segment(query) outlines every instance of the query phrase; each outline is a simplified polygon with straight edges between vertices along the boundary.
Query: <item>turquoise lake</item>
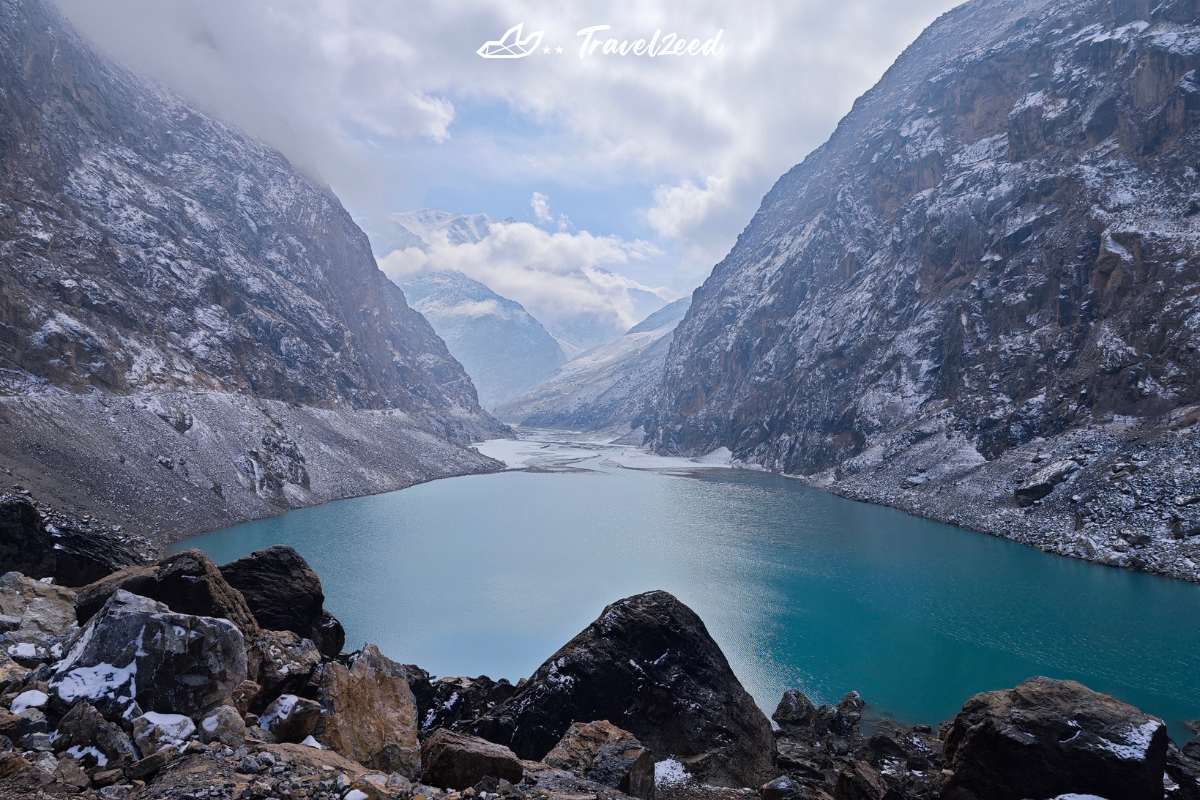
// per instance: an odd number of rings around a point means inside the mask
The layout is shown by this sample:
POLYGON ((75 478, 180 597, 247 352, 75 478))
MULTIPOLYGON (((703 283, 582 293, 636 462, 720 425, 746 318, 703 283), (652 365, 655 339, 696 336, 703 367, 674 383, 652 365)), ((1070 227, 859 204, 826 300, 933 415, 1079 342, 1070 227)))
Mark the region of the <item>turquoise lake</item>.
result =
POLYGON ((976 692, 1011 687, 1034 674, 1074 679, 1166 719, 1177 742, 1191 737, 1180 722, 1200 716, 1200 586, 1053 556, 1014 543, 814 491, 788 479, 757 472, 718 470, 681 474, 621 468, 599 454, 566 471, 504 473, 442 480, 383 495, 335 502, 194 537, 174 547, 200 546, 219 564, 277 542, 295 547, 322 577, 327 607, 344 623, 348 650, 372 641, 396 661, 417 664, 435 674, 523 678, 616 599, 651 589, 667 589, 700 614, 741 680, 769 715, 786 688, 799 687, 816 702, 835 702, 849 690, 859 690, 876 715, 932 724, 951 717, 976 692))

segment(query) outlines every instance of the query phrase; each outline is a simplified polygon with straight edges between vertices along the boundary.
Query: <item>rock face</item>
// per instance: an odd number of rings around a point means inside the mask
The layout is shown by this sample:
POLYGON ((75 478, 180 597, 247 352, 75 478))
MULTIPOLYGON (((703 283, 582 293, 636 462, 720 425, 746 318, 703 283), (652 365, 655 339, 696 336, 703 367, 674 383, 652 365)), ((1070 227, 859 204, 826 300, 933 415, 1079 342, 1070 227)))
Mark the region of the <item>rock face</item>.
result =
POLYGON ((458 730, 487 713, 511 697, 517 689, 506 679, 493 680, 487 676, 471 677, 447 677, 431 680, 426 672, 414 666, 405 665, 408 681, 417 703, 421 733, 428 733, 440 727, 458 730))
POLYGON ((259 635, 259 626, 240 592, 230 586, 210 558, 202 550, 191 548, 162 560, 156 565, 125 568, 79 590, 76 609, 80 619, 86 621, 102 607, 118 589, 166 604, 172 612, 197 616, 217 617, 234 623, 248 639, 259 635))
POLYGON ((510 747, 522 758, 541 759, 557 744, 573 722, 607 720, 634 734, 659 759, 675 757, 685 764, 689 772, 712 784, 732 786, 758 786, 771 777, 773 744, 770 724, 732 672, 724 656, 697 615, 667 592, 656 591, 628 598, 608 606, 598 619, 546 661, 510 699, 471 725, 469 732, 510 747))
POLYGON ((136 543, 107 531, 82 528, 73 521, 61 520, 56 524, 47 518, 32 500, 25 496, 0 496, 0 572, 15 571, 36 579, 51 577, 62 585, 79 586, 98 579, 120 568, 142 563, 143 559, 136 543))
MULTIPOLYGON (((34 400, 2 403, 0 413, 20 434, 0 440, 0 453, 43 498, 56 491, 74 505, 131 521, 152 532, 161 512, 186 520, 199 514, 239 518, 275 512, 345 490, 338 482, 370 475, 378 442, 364 437, 382 415, 392 436, 428 438, 440 457, 500 427, 482 412, 470 380, 428 324, 377 267, 367 240, 329 189, 295 169, 280 153, 183 103, 179 97, 115 65, 82 40, 49 1, 22 0, 5 5, 0 33, 0 143, 0 319, 7 333, 0 348, 5 364, 3 394, 34 400), (290 404, 323 411, 321 426, 360 434, 338 443, 347 455, 331 462, 279 415, 290 404), (60 413, 58 436, 42 417, 53 407, 60 413), (213 401, 233 413, 207 413, 213 401)), ((438 469, 420 448, 386 459, 395 484, 438 469)), ((488 469, 488 461, 461 455, 469 470, 488 469)))
POLYGON ((297 551, 285 545, 276 545, 255 552, 220 567, 221 574, 227 583, 240 592, 260 627, 274 631, 290 631, 317 644, 322 653, 331 656, 338 654, 343 646, 345 635, 340 623, 323 609, 324 597, 319 577, 297 551))
POLYGON ((375 646, 368 644, 348 668, 337 662, 329 662, 322 666, 319 700, 325 715, 322 739, 339 754, 385 772, 399 772, 409 777, 415 776, 420 766, 420 750, 417 739, 416 703, 407 681, 405 668, 383 657, 375 646))
POLYGON ((482 739, 457 733, 444 729, 439 729, 422 744, 420 751, 421 755, 422 779, 425 783, 460 790, 473 786, 486 776, 506 780, 513 784, 521 780, 524 771, 520 760, 507 748, 482 739))
POLYGON ((499 419, 531 427, 564 428, 575 430, 611 430, 624 433, 629 431, 630 423, 644 413, 646 404, 662 380, 664 366, 674 330, 688 309, 691 299, 683 298, 660 309, 617 339, 600 345, 574 358, 536 386, 496 408, 495 413, 499 419))
POLYGON ((118 589, 95 617, 74 638, 64 659, 56 665, 49 681, 52 704, 64 710, 79 699, 85 699, 111 720, 127 710, 131 698, 143 711, 194 716, 229 701, 233 688, 246 678, 246 658, 242 632, 226 620, 172 613, 164 604, 118 589))
MULTIPOLYGON (((3 623, 0 633, 0 650, 6 658, 28 669, 60 658, 67 639, 77 628, 75 609, 76 595, 71 589, 42 583, 13 571, 0 577, 0 619, 3 623)), ((9 671, 0 666, 0 670, 9 671)))
POLYGON ((471 378, 478 391, 481 405, 490 409, 514 397, 552 373, 568 360, 558 342, 519 303, 497 295, 484 285, 452 270, 429 273, 416 273, 399 282, 409 303, 427 319, 471 378))
POLYGON ((1072 488, 1054 490, 1027 518, 989 512, 1014 508, 1013 490, 1026 483, 1037 448, 1102 425, 1117 452, 1084 454, 1088 463, 1068 484, 1094 481, 1100 498, 1085 517, 1102 539, 1137 520, 1162 540, 1162 572, 1196 553, 1191 545, 1172 542, 1173 480, 1194 488, 1198 475, 1178 459, 1163 466, 1147 512, 1109 488, 1106 469, 1146 448, 1193 451, 1198 437, 1194 407, 1200 400, 1200 339, 1197 334, 1200 222, 1193 175, 1200 145, 1199 31, 1193 0, 1111 3, 1104 0, 973 0, 938 18, 855 105, 828 141, 776 182, 729 254, 694 295, 692 308, 675 333, 654 412, 643 420, 658 451, 698 455, 727 446, 738 459, 800 476, 840 493, 930 514, 970 492, 955 512, 970 525, 1098 561, 1104 557, 1075 551, 1072 488))
POLYGON ((573 723, 559 742, 543 759, 548 766, 572 772, 597 783, 615 788, 631 796, 646 799, 654 797, 655 788, 655 770, 653 756, 632 734, 604 721, 587 723, 573 723))
POLYGON ((948 800, 1018 800, 1029 797, 1052 797, 1064 793, 1096 794, 1112 800, 1146 800, 1162 798, 1168 741, 1165 725, 1159 720, 1074 682, 1032 677, 1014 689, 979 694, 967 701, 947 735, 944 754, 953 773, 943 795, 948 800))

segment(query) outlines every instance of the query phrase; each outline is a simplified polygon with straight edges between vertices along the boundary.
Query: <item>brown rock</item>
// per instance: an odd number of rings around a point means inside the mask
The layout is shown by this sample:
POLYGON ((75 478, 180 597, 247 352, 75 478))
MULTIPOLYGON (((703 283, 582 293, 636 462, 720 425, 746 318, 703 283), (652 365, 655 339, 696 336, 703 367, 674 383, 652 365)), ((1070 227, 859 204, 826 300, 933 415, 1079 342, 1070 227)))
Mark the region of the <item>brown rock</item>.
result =
POLYGON ((7 618, 10 629, 0 637, 8 666, 3 671, 10 684, 18 677, 20 669, 35 667, 42 663, 56 660, 54 645, 61 646, 76 628, 76 617, 74 607, 76 596, 72 590, 59 586, 41 583, 16 572, 10 572, 0 577, 0 614, 7 618))
POLYGON ((217 742, 230 747, 240 747, 244 741, 246 726, 241 716, 236 709, 230 706, 219 706, 203 718, 197 727, 202 742, 207 743, 217 742))
POLYGON ((838 776, 834 791, 834 800, 882 800, 888 794, 888 788, 879 772, 865 761, 854 760, 849 763, 838 776))
POLYGON ((91 774, 91 783, 94 788, 102 788, 113 785, 121 781, 124 776, 123 771, 119 769, 97 770, 91 774))
POLYGON ((615 788, 626 794, 640 798, 654 797, 654 761, 650 752, 632 734, 604 721, 586 723, 573 723, 560 741, 542 760, 549 766, 570 771, 597 783, 615 788))
POLYGON ((1029 679, 1013 689, 975 695, 963 706, 946 738, 945 756, 952 773, 942 795, 949 800, 1020 800, 1031 797, 1054 797, 1064 793, 1093 794, 1114 800, 1161 800, 1169 739, 1163 722, 1111 697, 1094 692, 1079 683, 1038 677, 1029 679))
POLYGON ((86 621, 99 611, 114 592, 120 589, 164 603, 175 613, 227 619, 240 629, 247 640, 252 640, 260 634, 259 626, 240 592, 228 584, 210 558, 198 549, 192 548, 166 558, 155 565, 128 567, 77 590, 76 611, 81 621, 86 621))
POLYGON ((76 760, 69 756, 65 756, 60 759, 53 775, 53 783, 57 789, 71 793, 81 792, 89 788, 91 783, 90 779, 76 760))
POLYGON ((0 779, 9 779, 23 769, 32 766, 28 761, 18 754, 11 752, 0 752, 0 779))
POLYGON ((58 735, 54 742, 55 750, 61 752, 77 748, 95 748, 104 756, 105 765, 116 766, 137 760, 138 756, 128 735, 115 724, 105 720, 97 710, 85 700, 78 700, 59 721, 56 731, 58 735))
POLYGON ((168 747, 136 762, 128 767, 127 774, 131 781, 144 780, 153 776, 178 755, 178 751, 172 747, 168 747))
POLYGON ((261 691, 262 687, 257 682, 250 680, 244 680, 233 691, 231 697, 231 702, 233 705, 243 717, 250 712, 251 707, 261 691))
POLYGON ((482 739, 453 732, 443 728, 436 731, 421 746, 422 783, 459 790, 473 786, 485 777, 489 776, 515 783, 523 777, 524 771, 521 762, 509 748, 482 739))
POLYGON ((319 697, 325 716, 324 740, 334 751, 367 765, 386 772, 398 772, 408 777, 414 776, 420 764, 420 750, 417 739, 416 705, 402 667, 383 656, 374 645, 367 644, 349 669, 333 661, 322 667, 319 697))

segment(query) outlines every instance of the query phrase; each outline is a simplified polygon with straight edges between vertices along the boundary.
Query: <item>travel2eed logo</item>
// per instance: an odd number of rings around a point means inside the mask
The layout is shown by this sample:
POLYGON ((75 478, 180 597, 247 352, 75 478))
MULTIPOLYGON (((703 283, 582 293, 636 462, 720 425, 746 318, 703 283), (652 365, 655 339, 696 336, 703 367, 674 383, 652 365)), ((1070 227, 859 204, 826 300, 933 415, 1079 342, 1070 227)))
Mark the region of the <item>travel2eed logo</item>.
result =
MULTIPOLYGON (((661 29, 657 30, 649 41, 645 39, 629 40, 604 39, 597 34, 611 29, 609 25, 597 25, 578 31, 577 36, 585 37, 579 52, 580 59, 596 55, 599 48, 599 55, 672 56, 695 55, 708 56, 719 55, 725 47, 720 41, 724 29, 718 30, 715 36, 703 42, 698 39, 688 40, 672 32, 663 37, 661 29)), ((480 57, 492 59, 512 59, 528 57, 540 51, 545 55, 553 54, 561 55, 565 51, 562 46, 542 46, 544 31, 533 32, 523 38, 523 23, 519 23, 508 30, 501 39, 485 42, 476 52, 480 57)))

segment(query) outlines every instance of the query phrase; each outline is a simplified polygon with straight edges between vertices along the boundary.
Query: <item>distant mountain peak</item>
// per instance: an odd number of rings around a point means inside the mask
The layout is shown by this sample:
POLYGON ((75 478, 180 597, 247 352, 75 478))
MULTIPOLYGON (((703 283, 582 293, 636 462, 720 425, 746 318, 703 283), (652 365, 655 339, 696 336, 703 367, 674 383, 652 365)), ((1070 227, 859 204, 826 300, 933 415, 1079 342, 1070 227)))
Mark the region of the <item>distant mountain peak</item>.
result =
POLYGON ((488 234, 492 225, 515 223, 512 217, 502 219, 486 214, 468 214, 456 212, 449 212, 426 208, 421 210, 360 216, 355 218, 355 222, 367 233, 375 256, 381 258, 395 251, 414 247, 426 249, 443 236, 452 245, 481 242, 488 234))

